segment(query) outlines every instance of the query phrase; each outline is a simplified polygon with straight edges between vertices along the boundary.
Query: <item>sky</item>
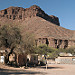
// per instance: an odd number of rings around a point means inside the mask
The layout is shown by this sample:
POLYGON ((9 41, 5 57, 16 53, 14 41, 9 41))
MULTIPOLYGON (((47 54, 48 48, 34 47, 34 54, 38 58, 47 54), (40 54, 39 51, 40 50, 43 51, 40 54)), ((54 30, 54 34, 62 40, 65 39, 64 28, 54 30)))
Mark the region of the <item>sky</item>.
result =
POLYGON ((49 15, 54 15, 58 17, 60 22, 60 26, 71 30, 75 30, 75 0, 0 0, 0 10, 2 10, 11 6, 16 6, 26 8, 28 8, 33 5, 38 5, 41 9, 45 11, 45 13, 47 13, 49 15))

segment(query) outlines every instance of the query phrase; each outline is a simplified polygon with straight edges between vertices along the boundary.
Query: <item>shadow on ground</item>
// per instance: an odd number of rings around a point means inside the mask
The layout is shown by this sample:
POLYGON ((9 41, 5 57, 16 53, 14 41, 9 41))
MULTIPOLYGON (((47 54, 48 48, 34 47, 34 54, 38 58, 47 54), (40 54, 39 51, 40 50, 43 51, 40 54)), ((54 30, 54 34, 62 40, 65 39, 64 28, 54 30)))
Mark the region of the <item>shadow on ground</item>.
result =
MULTIPOLYGON (((14 70, 6 69, 1 69, 0 67, 0 75, 36 75, 34 74, 41 75, 45 75, 45 73, 43 72, 37 72, 33 71, 21 70, 15 70, 15 67, 14 70)), ((63 67, 47 67, 47 69, 63 69, 63 67)), ((35 68, 39 68, 39 70, 42 69, 46 69, 46 66, 40 66, 35 68)))
MULTIPOLYGON (((63 69, 63 67, 47 67, 47 69, 63 69)), ((37 67, 41 69, 46 69, 46 66, 40 66, 42 67, 37 67)))
POLYGON ((36 75, 34 74, 41 75, 39 74, 43 75, 43 73, 41 72, 35 72, 23 70, 12 70, 4 69, 0 69, 0 75, 36 75))

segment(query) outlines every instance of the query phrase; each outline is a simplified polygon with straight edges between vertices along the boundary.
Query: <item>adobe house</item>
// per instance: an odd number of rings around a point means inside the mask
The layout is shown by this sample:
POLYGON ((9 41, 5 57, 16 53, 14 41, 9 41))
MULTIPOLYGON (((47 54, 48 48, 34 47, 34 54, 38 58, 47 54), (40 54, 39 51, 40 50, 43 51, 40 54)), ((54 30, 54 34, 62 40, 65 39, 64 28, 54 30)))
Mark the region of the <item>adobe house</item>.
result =
POLYGON ((13 51, 9 53, 8 56, 8 64, 19 66, 24 66, 26 64, 27 60, 27 55, 23 53, 20 53, 20 54, 14 51, 13 51))

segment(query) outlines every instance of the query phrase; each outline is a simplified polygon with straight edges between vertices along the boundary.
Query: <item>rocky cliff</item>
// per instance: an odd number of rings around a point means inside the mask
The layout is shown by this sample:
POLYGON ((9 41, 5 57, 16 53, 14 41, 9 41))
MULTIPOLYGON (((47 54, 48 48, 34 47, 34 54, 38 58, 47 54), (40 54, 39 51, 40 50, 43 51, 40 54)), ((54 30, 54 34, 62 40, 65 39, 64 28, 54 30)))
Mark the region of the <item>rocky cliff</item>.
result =
POLYGON ((42 18, 57 25, 60 26, 59 20, 58 17, 52 15, 50 16, 45 13, 39 6, 34 5, 29 8, 23 9, 25 8, 19 7, 10 7, 6 9, 0 11, 0 18, 4 18, 13 20, 17 19, 20 20, 24 20, 29 17, 29 18, 37 16, 42 18))

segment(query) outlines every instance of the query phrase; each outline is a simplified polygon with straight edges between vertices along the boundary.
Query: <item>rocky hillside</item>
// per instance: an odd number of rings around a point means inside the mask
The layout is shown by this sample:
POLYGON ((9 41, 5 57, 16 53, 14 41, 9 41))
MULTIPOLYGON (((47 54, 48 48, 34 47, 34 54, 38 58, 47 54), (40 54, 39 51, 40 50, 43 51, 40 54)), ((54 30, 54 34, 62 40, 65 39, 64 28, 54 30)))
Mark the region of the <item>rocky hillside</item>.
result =
POLYGON ((22 31, 24 36, 25 32, 30 32, 35 34, 36 36, 36 38, 42 38, 40 37, 44 38, 44 37, 48 38, 52 37, 51 38, 63 39, 67 39, 70 40, 68 39, 72 40, 70 39, 74 40, 75 39, 74 36, 74 31, 67 29, 64 28, 56 25, 45 20, 39 17, 35 17, 33 18, 27 19, 20 24, 22 25, 19 25, 21 29, 24 29, 22 31))
POLYGON ((29 32, 34 34, 36 37, 37 38, 44 37, 51 38, 49 37, 53 38, 64 39, 68 40, 66 39, 71 40, 75 40, 75 31, 74 31, 67 29, 64 28, 59 26, 60 24, 59 25, 59 21, 58 17, 52 16, 52 15, 50 16, 45 13, 41 8, 35 5, 34 5, 29 8, 23 9, 25 8, 17 7, 10 7, 6 9, 0 11, 0 25, 7 24, 15 25, 16 26, 20 28, 21 30, 22 35, 25 36, 25 33, 29 32))

